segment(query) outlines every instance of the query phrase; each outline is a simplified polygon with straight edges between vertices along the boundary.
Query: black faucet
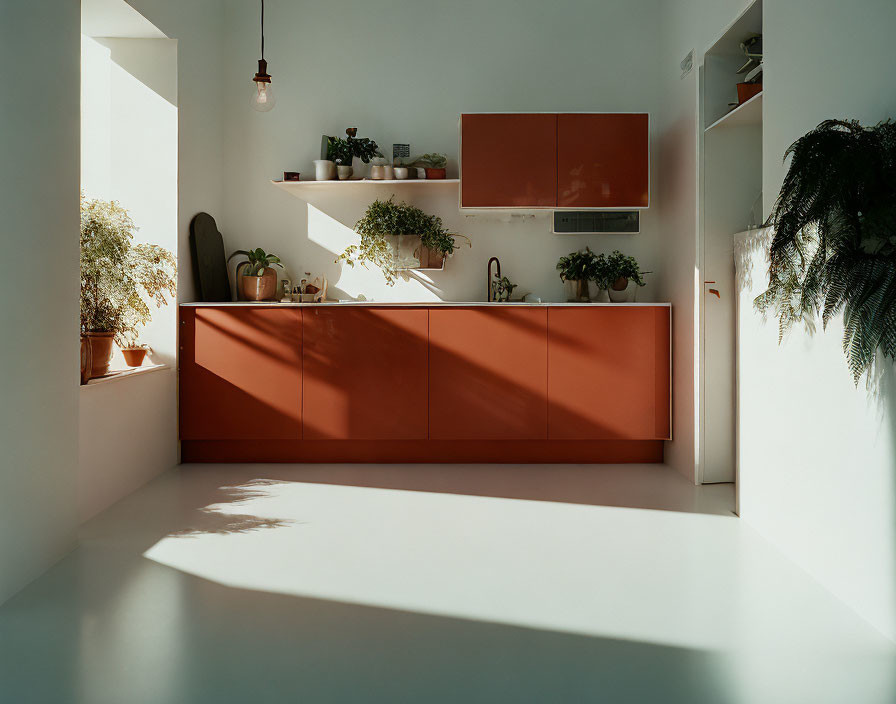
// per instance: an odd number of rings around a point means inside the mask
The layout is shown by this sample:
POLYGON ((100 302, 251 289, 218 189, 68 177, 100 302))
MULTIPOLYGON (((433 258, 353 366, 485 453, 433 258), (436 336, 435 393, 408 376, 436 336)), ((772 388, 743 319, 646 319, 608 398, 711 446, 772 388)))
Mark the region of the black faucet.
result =
POLYGON ((492 262, 494 262, 496 266, 496 271, 495 275, 499 280, 501 277, 501 270, 500 263, 497 257, 492 257, 488 260, 487 267, 487 276, 488 280, 487 285, 487 301, 491 303, 494 299, 494 292, 492 270, 492 262))

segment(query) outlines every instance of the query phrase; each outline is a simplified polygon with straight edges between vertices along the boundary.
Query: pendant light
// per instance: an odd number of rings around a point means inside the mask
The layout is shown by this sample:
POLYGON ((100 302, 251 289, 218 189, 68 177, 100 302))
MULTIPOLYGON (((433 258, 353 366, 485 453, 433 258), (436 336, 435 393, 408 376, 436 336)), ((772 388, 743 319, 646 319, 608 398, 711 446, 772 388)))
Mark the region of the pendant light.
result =
POLYGON ((275 106, 275 97, 273 91, 271 77, 267 72, 267 63, 264 57, 264 0, 261 0, 261 58, 258 62, 258 71, 253 78, 253 89, 250 102, 251 106, 256 110, 262 112, 270 111, 275 106))

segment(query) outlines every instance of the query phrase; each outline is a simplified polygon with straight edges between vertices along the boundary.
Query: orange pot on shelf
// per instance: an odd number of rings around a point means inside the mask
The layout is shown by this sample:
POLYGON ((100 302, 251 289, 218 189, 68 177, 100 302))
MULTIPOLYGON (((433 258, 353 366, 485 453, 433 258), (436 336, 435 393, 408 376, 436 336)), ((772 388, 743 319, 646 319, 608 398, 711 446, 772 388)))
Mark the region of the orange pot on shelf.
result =
POLYGON ((122 348, 122 354, 126 363, 130 367, 141 367, 144 361, 147 351, 144 347, 136 347, 134 348, 122 348))
POLYGON ((742 104, 750 99, 762 91, 762 83, 737 83, 737 89, 738 103, 742 104))
POLYGON ((262 301, 275 300, 277 285, 277 274, 273 268, 267 267, 261 276, 247 275, 239 275, 240 287, 244 300, 251 301, 262 301))
POLYGON ((88 332, 83 335, 89 345, 90 369, 89 378, 93 378, 103 376, 108 373, 113 350, 114 338, 114 333, 108 332, 88 332))
POLYGON ((446 168, 434 168, 426 167, 425 170, 427 180, 440 179, 446 179, 446 168))
POLYGON ((80 338, 80 384, 85 384, 90 380, 92 369, 92 350, 90 342, 86 336, 82 335, 80 338))

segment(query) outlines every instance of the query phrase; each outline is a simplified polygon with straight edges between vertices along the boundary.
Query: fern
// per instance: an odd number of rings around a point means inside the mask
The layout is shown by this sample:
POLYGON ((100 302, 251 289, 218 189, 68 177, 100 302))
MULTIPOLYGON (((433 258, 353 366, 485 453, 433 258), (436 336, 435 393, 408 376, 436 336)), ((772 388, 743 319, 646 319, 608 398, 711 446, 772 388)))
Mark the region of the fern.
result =
POLYGON ((768 223, 775 230, 769 250, 769 287, 753 304, 762 312, 772 311, 778 319, 781 340, 797 321, 810 324, 820 315, 824 327, 842 311, 844 325, 843 346, 849 368, 856 383, 869 370, 879 350, 890 359, 896 359, 896 124, 888 121, 866 128, 856 121, 827 120, 794 143, 784 155, 793 158, 768 223))

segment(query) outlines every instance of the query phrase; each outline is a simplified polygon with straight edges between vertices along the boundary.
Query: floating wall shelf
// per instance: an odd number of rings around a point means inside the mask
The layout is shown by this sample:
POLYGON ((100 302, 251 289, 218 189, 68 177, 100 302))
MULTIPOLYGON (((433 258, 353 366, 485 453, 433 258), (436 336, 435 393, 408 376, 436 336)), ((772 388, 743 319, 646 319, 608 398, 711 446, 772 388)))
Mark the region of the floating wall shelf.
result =
POLYGON ((271 183, 290 191, 312 188, 316 189, 323 188, 374 188, 380 186, 387 186, 391 187, 402 186, 435 188, 441 186, 446 187, 457 187, 460 179, 415 179, 393 180, 351 179, 341 181, 337 180, 321 181, 312 180, 292 181, 285 181, 275 180, 271 183))

